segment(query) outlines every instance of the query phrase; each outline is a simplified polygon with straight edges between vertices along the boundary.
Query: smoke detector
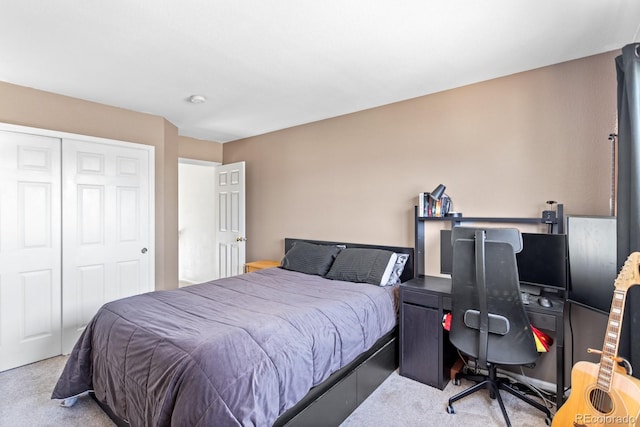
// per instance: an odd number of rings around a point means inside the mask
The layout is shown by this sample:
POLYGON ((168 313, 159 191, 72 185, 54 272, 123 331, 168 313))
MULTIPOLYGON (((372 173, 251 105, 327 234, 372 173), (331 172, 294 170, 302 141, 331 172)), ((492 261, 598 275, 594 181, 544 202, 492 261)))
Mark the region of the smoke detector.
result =
POLYGON ((191 96, 187 98, 187 101, 194 104, 201 104, 205 102, 206 102, 206 98, 204 96, 200 95, 191 95, 191 96))

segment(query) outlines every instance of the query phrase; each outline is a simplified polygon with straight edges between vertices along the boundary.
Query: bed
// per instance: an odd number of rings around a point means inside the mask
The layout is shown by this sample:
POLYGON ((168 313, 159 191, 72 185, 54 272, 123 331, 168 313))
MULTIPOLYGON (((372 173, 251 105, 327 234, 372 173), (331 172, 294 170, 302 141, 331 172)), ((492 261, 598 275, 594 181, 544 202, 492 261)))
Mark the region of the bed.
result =
POLYGON ((105 304, 90 322, 75 346, 52 394, 53 399, 68 399, 88 391, 117 425, 203 425, 337 425, 397 367, 397 286, 388 284, 403 282, 413 277, 413 249, 286 238, 283 268, 267 269, 170 291, 157 291, 105 304))

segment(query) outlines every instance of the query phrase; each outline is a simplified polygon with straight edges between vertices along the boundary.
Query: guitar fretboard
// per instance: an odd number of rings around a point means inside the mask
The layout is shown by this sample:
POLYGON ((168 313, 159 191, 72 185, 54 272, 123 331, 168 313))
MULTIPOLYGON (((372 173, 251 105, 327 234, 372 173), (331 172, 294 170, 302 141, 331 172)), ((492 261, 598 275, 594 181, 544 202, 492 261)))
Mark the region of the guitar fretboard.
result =
POLYGON ((626 297, 626 291, 615 290, 614 293, 605 336, 597 382, 598 386, 603 390, 610 391, 618 351, 619 339, 626 297))

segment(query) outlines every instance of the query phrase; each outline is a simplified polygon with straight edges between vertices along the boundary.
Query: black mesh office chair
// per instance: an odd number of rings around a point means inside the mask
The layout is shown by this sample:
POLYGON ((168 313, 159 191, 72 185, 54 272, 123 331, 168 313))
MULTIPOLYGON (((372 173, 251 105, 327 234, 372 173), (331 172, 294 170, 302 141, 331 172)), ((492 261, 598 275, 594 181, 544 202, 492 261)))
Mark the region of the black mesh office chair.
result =
POLYGON ((492 399, 497 399, 507 425, 511 426, 499 389, 504 390, 545 413, 547 425, 552 421, 549 409, 516 390, 506 381, 495 374, 498 365, 521 365, 532 366, 537 359, 538 354, 529 321, 522 302, 515 254, 522 250, 522 239, 518 229, 454 227, 452 232, 453 252, 452 283, 452 318, 449 338, 452 344, 475 361, 477 368, 486 371, 488 375, 457 375, 455 381, 459 382, 459 377, 465 377, 478 383, 451 398, 446 411, 454 414, 453 403, 479 390, 487 388, 492 399))

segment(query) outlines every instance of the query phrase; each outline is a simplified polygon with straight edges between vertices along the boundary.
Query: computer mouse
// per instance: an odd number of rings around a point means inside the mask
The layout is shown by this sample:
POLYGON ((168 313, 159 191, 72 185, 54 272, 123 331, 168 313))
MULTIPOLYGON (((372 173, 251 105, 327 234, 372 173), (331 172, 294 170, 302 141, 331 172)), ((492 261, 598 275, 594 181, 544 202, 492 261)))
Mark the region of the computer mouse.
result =
POLYGON ((538 303, 542 306, 547 308, 552 306, 552 304, 551 302, 548 298, 544 297, 539 297, 538 299, 538 303))

